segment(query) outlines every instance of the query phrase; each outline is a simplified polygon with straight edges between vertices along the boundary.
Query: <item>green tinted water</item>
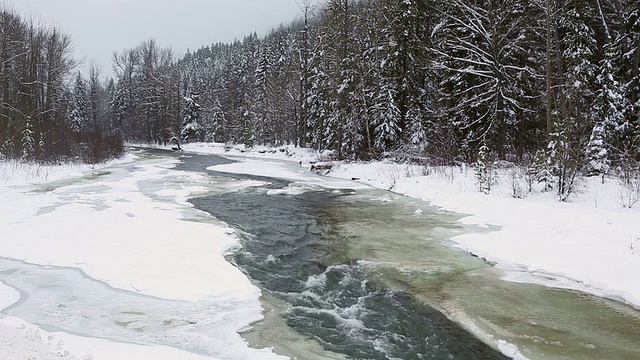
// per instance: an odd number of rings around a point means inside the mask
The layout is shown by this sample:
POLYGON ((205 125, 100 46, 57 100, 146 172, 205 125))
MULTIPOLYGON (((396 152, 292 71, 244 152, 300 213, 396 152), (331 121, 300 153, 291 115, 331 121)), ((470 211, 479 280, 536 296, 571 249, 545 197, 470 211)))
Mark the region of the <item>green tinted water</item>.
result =
POLYGON ((500 340, 517 345, 521 353, 531 359, 640 359, 640 312, 626 305, 574 291, 553 289, 538 285, 516 283, 500 280, 505 273, 480 260, 451 247, 447 240, 453 234, 466 230, 455 224, 456 215, 431 210, 422 202, 383 192, 374 191, 343 199, 341 206, 336 206, 331 212, 338 230, 342 234, 349 257, 366 261, 369 265, 371 276, 390 286, 407 292, 438 309, 488 343, 500 340))

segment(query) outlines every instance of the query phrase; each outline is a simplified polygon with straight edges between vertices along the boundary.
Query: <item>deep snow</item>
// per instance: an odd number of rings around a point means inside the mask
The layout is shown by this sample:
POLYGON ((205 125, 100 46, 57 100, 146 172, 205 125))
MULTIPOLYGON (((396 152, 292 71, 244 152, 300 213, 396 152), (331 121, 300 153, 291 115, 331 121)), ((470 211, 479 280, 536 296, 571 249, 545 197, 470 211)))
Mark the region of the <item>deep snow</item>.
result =
MULTIPOLYGON (((0 163, 0 226, 3 230, 0 257, 19 259, 34 264, 79 268, 89 276, 117 288, 160 298, 198 303, 204 301, 232 302, 243 309, 243 317, 220 321, 221 346, 213 351, 216 358, 281 358, 267 349, 253 349, 236 333, 262 317, 259 299, 260 293, 239 270, 225 261, 224 255, 238 243, 232 231, 191 206, 186 199, 204 190, 201 175, 172 170, 175 160, 138 161, 131 153, 110 170, 109 164, 96 168, 85 166, 27 166, 16 163, 0 163), (140 192, 149 179, 163 182, 160 188, 140 192), (79 181, 86 175, 99 176, 90 182, 79 181), (131 166, 126 172, 121 166, 131 166)), ((352 180, 428 201, 435 206, 467 215, 461 222, 489 228, 495 231, 461 235, 452 239, 460 248, 483 258, 504 270, 505 279, 580 290, 616 299, 640 308, 640 284, 635 277, 640 271, 640 204, 630 209, 619 206, 620 187, 615 180, 586 179, 570 202, 560 204, 552 194, 535 189, 529 194, 523 179, 510 170, 502 170, 489 195, 478 192, 473 169, 460 167, 438 168, 401 165, 390 162, 351 163, 335 162, 325 178, 308 175, 311 162, 326 160, 313 151, 288 147, 276 149, 259 148, 246 151, 240 147, 226 148, 220 144, 188 144, 185 151, 220 154, 237 158, 241 163, 213 167, 217 171, 241 172, 286 178, 295 182, 288 188, 279 192, 298 193, 318 187, 329 188, 353 187, 352 180), (513 198, 514 184, 522 198, 513 198), (287 166, 269 159, 291 161, 287 166)), ((18 318, 3 315, 0 321, 0 356, 10 359, 34 358, 51 359, 200 359, 209 358, 167 346, 130 344, 47 331, 18 318)), ((18 301, 21 294, 0 282, 0 308, 4 309, 18 301)), ((520 354, 508 344, 501 344, 501 350, 516 357, 520 354)), ((247 182, 236 186, 253 186, 247 182)))

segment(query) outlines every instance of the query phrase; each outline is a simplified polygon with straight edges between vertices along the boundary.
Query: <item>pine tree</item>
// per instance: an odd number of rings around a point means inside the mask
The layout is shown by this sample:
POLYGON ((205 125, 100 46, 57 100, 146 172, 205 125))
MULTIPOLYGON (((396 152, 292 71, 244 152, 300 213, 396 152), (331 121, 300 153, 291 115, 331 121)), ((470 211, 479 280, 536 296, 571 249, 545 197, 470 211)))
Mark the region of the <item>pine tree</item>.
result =
POLYGON ((556 179, 555 184, 559 201, 565 201, 574 193, 578 172, 582 166, 585 153, 585 147, 589 139, 586 137, 591 131, 595 122, 594 116, 591 110, 595 97, 594 86, 597 70, 596 56, 597 50, 597 41, 592 22, 595 18, 595 10, 590 3, 575 0, 567 2, 561 12, 554 21, 554 48, 556 75, 561 88, 557 94, 558 100, 556 111, 557 117, 554 123, 548 147, 549 151, 548 165, 553 175, 556 179))
POLYGON ((87 96, 87 91, 85 82, 80 72, 78 72, 75 82, 72 103, 72 110, 70 116, 70 125, 73 132, 80 133, 89 130, 89 121, 86 102, 87 96))
POLYGON ((593 128, 587 147, 587 173, 590 175, 602 175, 604 181, 604 175, 609 171, 610 163, 608 156, 608 152, 605 140, 605 126, 602 124, 598 124, 593 128))
POLYGON ((34 134, 33 128, 29 120, 27 120, 24 130, 22 131, 21 148, 22 159, 28 161, 33 159, 35 155, 36 146, 36 142, 34 138, 34 134))
POLYGON ((617 75, 615 63, 620 61, 622 55, 614 52, 618 47, 609 42, 605 46, 604 56, 599 67, 599 72, 596 77, 596 93, 593 105, 593 109, 596 117, 587 149, 588 153, 588 160, 590 172, 602 174, 606 173, 611 160, 623 156, 620 152, 618 145, 630 130, 630 126, 624 112, 629 108, 629 102, 625 95, 626 90, 623 84, 617 80, 617 75), (606 170, 600 169, 601 165, 595 168, 591 165, 594 163, 606 163, 606 170))
POLYGON ((625 112, 626 127, 618 145, 623 157, 627 159, 631 159, 640 160, 640 122, 640 5, 634 1, 625 2, 626 6, 622 21, 622 25, 620 46, 622 49, 623 57, 619 69, 622 74, 620 80, 623 84, 626 90, 624 98, 628 100, 628 105, 625 112))
POLYGON ((394 91, 390 88, 382 85, 380 93, 376 99, 375 108, 374 108, 372 125, 374 126, 374 134, 375 138, 374 147, 380 151, 385 151, 391 148, 400 139, 401 131, 398 121, 400 120, 400 111, 395 103, 394 91))
MULTIPOLYGON (((571 142, 570 138, 564 130, 561 130, 550 135, 551 140, 548 146, 549 154, 547 160, 547 166, 555 179, 553 183, 556 189, 559 201, 567 201, 570 196, 574 193, 576 179, 578 172, 580 155, 575 152, 575 144, 571 142)), ((559 129, 566 129, 571 126, 561 122, 557 124, 559 129)))
POLYGON ((544 184, 543 191, 546 192, 552 190, 554 186, 554 179, 548 164, 548 158, 549 158, 544 150, 539 150, 534 153, 530 164, 527 171, 527 175, 529 184, 529 192, 533 191, 533 182, 541 183, 544 184))
POLYGON ((474 163, 476 180, 479 188, 479 191, 484 193, 489 194, 491 190, 493 173, 492 175, 491 153, 488 146, 483 142, 478 149, 477 158, 476 162, 474 163))
POLYGON ((212 107, 211 105, 208 118, 204 129, 205 135, 205 142, 219 142, 226 143, 225 126, 225 114, 223 110, 220 102, 217 96, 213 101, 212 107))
POLYGON ((200 141, 202 140, 202 128, 200 123, 201 119, 202 108, 196 101, 198 100, 198 96, 194 94, 184 97, 183 120, 180 129, 181 138, 185 143, 189 142, 200 141))
POLYGON ((243 112, 242 118, 243 122, 242 127, 242 144, 247 148, 253 148, 255 145, 254 126, 255 128, 255 114, 248 109, 243 112))
POLYGON ((559 19, 559 29, 561 37, 562 59, 565 70, 562 92, 565 102, 564 117, 569 117, 564 122, 567 127, 563 129, 572 144, 577 144, 580 140, 572 137, 585 133, 584 127, 589 128, 593 121, 590 110, 595 98, 594 85, 598 69, 596 60, 597 42, 591 22, 595 17, 595 9, 587 2, 577 0, 569 2, 564 14, 559 19))
POLYGON ((271 49, 267 43, 263 42, 260 51, 258 63, 254 73, 255 83, 255 98, 251 102, 253 107, 252 111, 256 114, 256 124, 255 133, 260 142, 271 143, 273 139, 271 122, 269 118, 269 103, 273 102, 273 95, 274 89, 271 82, 271 49))
POLYGON ((406 130, 419 128, 418 124, 422 123, 422 115, 425 111, 425 104, 423 95, 426 83, 426 67, 419 65, 425 63, 427 37, 431 30, 429 26, 432 21, 427 15, 434 11, 428 8, 430 1, 420 0, 410 0, 398 1, 388 0, 382 2, 383 11, 388 22, 383 26, 382 35, 384 39, 382 43, 382 67, 384 79, 380 92, 393 94, 393 104, 397 109, 397 116, 393 121, 395 125, 387 128, 394 128, 397 133, 390 138, 395 137, 394 142, 387 144, 392 147, 396 145, 409 144, 416 140, 412 132, 406 130))

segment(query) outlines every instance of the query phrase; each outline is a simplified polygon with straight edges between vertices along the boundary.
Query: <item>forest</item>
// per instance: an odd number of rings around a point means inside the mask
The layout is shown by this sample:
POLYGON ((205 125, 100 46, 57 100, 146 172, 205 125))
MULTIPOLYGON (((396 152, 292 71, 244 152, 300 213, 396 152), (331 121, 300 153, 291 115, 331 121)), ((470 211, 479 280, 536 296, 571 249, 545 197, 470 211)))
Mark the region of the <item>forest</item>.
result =
POLYGON ((326 1, 298 0, 302 16, 260 38, 254 33, 230 43, 212 43, 178 58, 170 48, 159 47, 153 39, 144 40, 135 48, 116 51, 113 57, 114 78, 101 81, 99 64, 92 64, 87 78, 75 72, 68 37, 56 29, 38 27, 32 22, 20 20, 12 10, 2 8, 0 49, 2 89, 0 95, 0 153, 6 157, 32 157, 44 160, 86 153, 80 149, 123 141, 160 144, 203 141, 233 144, 278 146, 288 144, 316 149, 341 160, 389 159, 439 165, 472 164, 482 168, 506 161, 528 167, 562 194, 570 192, 575 176, 613 174, 637 178, 640 158, 640 4, 630 0, 331 0, 326 1))
POLYGON ((96 65, 92 66, 91 80, 88 92, 83 94, 73 93, 68 81, 77 63, 72 54, 73 46, 69 36, 60 29, 41 25, 34 17, 24 20, 12 7, 0 2, 0 159, 4 158, 53 163, 78 161, 83 162, 97 162, 122 155, 124 149, 122 141, 99 127, 97 116, 99 109, 96 102, 87 108, 85 101, 98 99, 101 86, 96 65), (82 127, 74 126, 81 123, 82 127))

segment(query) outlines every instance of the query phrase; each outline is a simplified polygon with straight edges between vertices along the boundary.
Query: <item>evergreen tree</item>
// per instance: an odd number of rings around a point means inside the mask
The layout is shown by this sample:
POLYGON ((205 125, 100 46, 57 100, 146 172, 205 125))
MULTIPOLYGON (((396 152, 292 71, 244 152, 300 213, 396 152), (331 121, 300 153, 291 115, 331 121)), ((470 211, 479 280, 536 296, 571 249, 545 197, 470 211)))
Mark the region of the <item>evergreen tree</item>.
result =
POLYGON ((21 148, 21 154, 22 154, 21 158, 24 160, 31 160, 34 158, 36 147, 36 143, 33 128, 30 122, 31 121, 27 121, 24 130, 22 131, 21 148))
POLYGON ((475 169, 476 181, 478 185, 479 191, 488 194, 490 193, 492 184, 492 174, 491 153, 488 146, 484 142, 480 144, 474 165, 475 169))
MULTIPOLYGON (((625 116, 625 112, 629 107, 629 102, 625 95, 626 89, 617 79, 614 62, 621 58, 621 54, 616 54, 613 50, 617 48, 611 43, 607 43, 605 47, 604 57, 599 66, 599 72, 596 77, 596 91, 593 107, 596 122, 593 128, 587 149, 589 153, 588 160, 590 165, 594 160, 598 163, 603 162, 609 163, 612 157, 617 158, 623 156, 618 146, 631 128, 625 116), (606 155, 606 159, 596 159, 602 155, 606 155), (603 149, 594 149, 594 146, 599 146, 603 149)), ((599 170, 591 165, 591 169, 599 173, 606 173, 606 171, 599 170)))
POLYGON ((70 116, 70 123, 72 131, 76 133, 80 133, 89 129, 89 121, 86 102, 87 96, 87 91, 85 82, 80 72, 78 72, 76 78, 74 86, 72 109, 70 116))
POLYGON ((576 0, 568 2, 563 15, 559 21, 559 29, 561 37, 562 59, 565 70, 562 91, 566 109, 560 109, 568 119, 564 120, 566 127, 562 130, 570 137, 569 141, 576 145, 581 140, 574 137, 584 133, 584 127, 589 128, 594 119, 590 110, 595 98, 594 85, 597 74, 597 62, 596 58, 597 48, 597 42, 591 21, 595 18, 595 11, 590 3, 576 0))
POLYGON ((204 130, 205 134, 205 142, 212 142, 216 141, 219 142, 226 143, 225 126, 225 115, 218 98, 215 98, 209 112, 205 126, 204 130))
POLYGON ((389 149, 396 144, 400 137, 401 133, 401 129, 398 122, 400 119, 400 111, 395 102, 396 98, 393 90, 387 86, 383 85, 380 93, 376 99, 376 104, 374 110, 374 115, 372 123, 374 127, 375 141, 375 148, 381 151, 389 149))
POLYGON ((600 175, 604 176, 609 170, 610 164, 607 147, 605 141, 605 126, 601 124, 597 124, 593 129, 587 146, 587 173, 590 175, 600 175))
POLYGON ((622 28, 620 38, 620 46, 623 57, 618 70, 621 72, 620 80, 626 90, 624 99, 628 100, 628 105, 625 112, 625 129, 619 141, 618 147, 625 158, 640 161, 640 45, 640 5, 634 1, 623 1, 622 3, 626 5, 621 16, 622 28))
POLYGON ((198 96, 194 94, 184 97, 183 120, 180 129, 180 134, 183 142, 188 143, 186 142, 202 141, 203 130, 200 123, 201 119, 202 108, 197 102, 198 96))

